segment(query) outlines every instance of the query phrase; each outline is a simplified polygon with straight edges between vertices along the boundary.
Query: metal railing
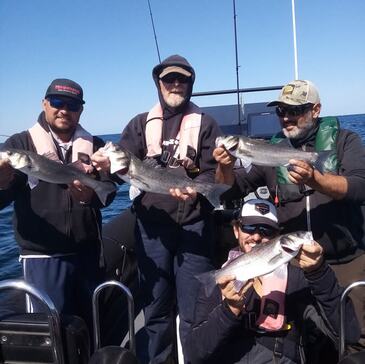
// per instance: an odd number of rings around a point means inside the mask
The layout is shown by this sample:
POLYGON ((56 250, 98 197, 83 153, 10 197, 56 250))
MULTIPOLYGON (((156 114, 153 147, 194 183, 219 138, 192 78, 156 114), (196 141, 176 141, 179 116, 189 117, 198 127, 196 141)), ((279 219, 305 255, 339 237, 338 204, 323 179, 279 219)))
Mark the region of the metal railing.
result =
POLYGON ((41 301, 43 305, 47 308, 48 312, 47 316, 49 325, 52 345, 52 349, 54 358, 54 362, 58 364, 65 364, 64 355, 62 343, 61 331, 61 327, 59 314, 57 310, 52 301, 46 293, 28 284, 22 280, 5 280, 0 282, 0 290, 11 289, 19 290, 24 292, 31 296, 36 298, 41 301))

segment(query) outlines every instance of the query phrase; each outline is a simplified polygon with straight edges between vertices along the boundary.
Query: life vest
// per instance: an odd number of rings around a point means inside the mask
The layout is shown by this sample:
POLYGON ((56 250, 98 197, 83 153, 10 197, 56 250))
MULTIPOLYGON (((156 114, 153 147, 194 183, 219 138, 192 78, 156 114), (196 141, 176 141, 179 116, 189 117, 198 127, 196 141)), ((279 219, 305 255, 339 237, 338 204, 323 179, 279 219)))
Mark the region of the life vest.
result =
POLYGON ((184 166, 187 170, 194 172, 198 171, 197 167, 194 163, 194 160, 197 154, 199 137, 201 127, 202 113, 199 107, 191 102, 190 101, 188 107, 182 119, 179 132, 176 138, 177 143, 174 149, 174 154, 168 153, 164 153, 162 143, 163 112, 160 104, 158 103, 150 110, 147 117, 145 133, 147 148, 147 153, 146 157, 150 157, 161 156, 161 161, 165 164, 171 167, 177 167, 180 165, 184 166))
MULTIPOLYGON (((319 126, 315 140, 315 151, 318 152, 331 150, 335 151, 336 149, 337 138, 340 128, 338 119, 334 117, 324 117, 319 119, 319 126)), ((295 185, 289 180, 287 167, 280 166, 276 168, 276 173, 278 189, 278 193, 280 194, 280 202, 299 200, 306 194, 306 190, 301 186, 295 185)), ((338 173, 339 163, 336 153, 332 153, 325 161, 324 170, 328 172, 338 173)), ((286 139, 282 132, 273 136, 270 142, 273 144, 278 144, 286 141, 286 139)))
MULTIPOLYGON (((72 161, 77 168, 87 173, 93 170, 92 165, 83 162, 83 157, 86 156, 91 157, 93 153, 93 136, 80 126, 82 125, 77 125, 73 138, 72 151, 72 161)), ((28 130, 28 132, 36 149, 38 155, 42 155, 50 159, 59 161, 57 150, 50 132, 47 132, 38 122, 28 130)))

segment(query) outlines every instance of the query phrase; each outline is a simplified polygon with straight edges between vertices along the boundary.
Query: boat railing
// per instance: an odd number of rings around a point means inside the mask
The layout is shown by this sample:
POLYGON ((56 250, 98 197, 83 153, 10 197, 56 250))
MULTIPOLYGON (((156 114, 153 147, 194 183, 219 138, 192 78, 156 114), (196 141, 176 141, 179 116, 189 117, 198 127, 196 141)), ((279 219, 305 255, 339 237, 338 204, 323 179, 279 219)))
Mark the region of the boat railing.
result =
POLYGON ((50 332, 51 343, 53 343, 52 348, 53 355, 55 363, 61 364, 65 364, 62 342, 61 328, 60 317, 58 312, 52 301, 46 293, 30 285, 22 280, 16 280, 9 279, 0 282, 0 290, 12 289, 25 292, 28 295, 37 299, 44 305, 47 310, 47 316, 50 332))
POLYGON ((128 307, 128 314, 129 336, 129 350, 136 356, 135 332, 134 319, 134 302, 133 297, 130 291, 126 286, 119 282, 114 280, 110 280, 105 282, 101 284, 94 290, 92 302, 93 302, 93 320, 94 342, 94 347, 95 351, 101 347, 100 328, 99 305, 99 296, 102 291, 106 288, 111 287, 118 287, 124 292, 127 297, 128 307))
MULTIPOLYGON (((345 313, 346 299, 350 292, 351 291, 356 287, 360 287, 361 286, 365 287, 365 281, 356 281, 348 286, 344 291, 341 296, 340 303, 340 321, 339 344, 339 363, 343 363, 342 362, 343 359, 345 363, 347 357, 344 357, 345 353, 345 313)), ((349 356, 354 355, 359 356, 360 354, 362 359, 365 359, 365 352, 358 352, 354 354, 350 354, 349 356)), ((349 362, 353 363, 350 359, 349 362)), ((354 363, 356 362, 355 360, 354 363)))

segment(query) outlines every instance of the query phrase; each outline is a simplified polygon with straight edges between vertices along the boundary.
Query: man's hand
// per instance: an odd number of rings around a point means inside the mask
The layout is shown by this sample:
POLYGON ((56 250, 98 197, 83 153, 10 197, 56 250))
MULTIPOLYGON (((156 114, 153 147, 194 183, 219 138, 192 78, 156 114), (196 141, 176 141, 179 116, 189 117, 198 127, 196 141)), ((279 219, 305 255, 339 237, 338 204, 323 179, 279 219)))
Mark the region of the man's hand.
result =
POLYGON ((234 315, 238 316, 242 311, 244 307, 245 294, 249 288, 253 285, 253 281, 251 280, 246 283, 240 290, 241 291, 237 292, 234 286, 235 276, 231 275, 229 276, 221 277, 217 282, 221 290, 222 296, 224 297, 227 304, 234 315))
POLYGON ((288 175, 291 182, 295 184, 304 184, 317 191, 333 198, 337 200, 343 199, 347 195, 348 189, 348 183, 347 178, 343 176, 326 173, 321 173, 317 170, 313 168, 310 164, 304 161, 296 160, 289 160, 290 166, 288 175))
POLYGON ((178 188, 173 188, 169 190, 170 194, 175 198, 181 201, 185 201, 190 199, 192 200, 196 199, 197 195, 197 192, 193 189, 189 187, 187 187, 184 191, 178 188))
POLYGON ((0 189, 7 189, 11 183, 14 179, 15 175, 15 171, 11 165, 6 161, 8 160, 0 160, 0 189))
POLYGON ((236 158, 229 153, 224 147, 225 146, 219 146, 213 150, 213 156, 217 162, 221 164, 225 167, 232 167, 233 169, 233 166, 236 160, 236 158))
POLYGON ((323 248, 317 242, 313 241, 313 244, 304 244, 296 257, 297 265, 302 269, 307 272, 315 270, 320 267, 323 261, 323 248))
POLYGON ((94 190, 89 187, 82 184, 79 180, 75 180, 72 184, 69 185, 70 192, 74 199, 78 200, 80 202, 85 204, 90 203, 94 194, 94 190))
POLYGON ((231 155, 223 146, 219 146, 213 150, 213 156, 218 163, 216 174, 216 182, 220 183, 224 183, 229 185, 233 185, 234 181, 234 176, 233 169, 236 159, 236 158, 231 155))
POLYGON ((103 155, 100 151, 96 151, 91 157, 92 165, 99 171, 110 172, 110 162, 109 158, 103 155))
POLYGON ((314 168, 308 163, 304 161, 298 160, 289 160, 289 162, 290 166, 288 175, 291 182, 295 184, 305 184, 309 185, 312 180, 313 180, 314 176, 314 168))

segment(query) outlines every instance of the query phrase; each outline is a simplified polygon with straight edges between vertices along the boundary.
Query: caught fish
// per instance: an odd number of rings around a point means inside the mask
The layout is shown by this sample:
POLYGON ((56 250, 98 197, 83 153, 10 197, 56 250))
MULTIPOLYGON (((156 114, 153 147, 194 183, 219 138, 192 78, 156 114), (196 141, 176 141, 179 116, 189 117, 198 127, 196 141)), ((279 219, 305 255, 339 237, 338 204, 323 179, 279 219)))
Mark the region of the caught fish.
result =
POLYGON ((237 158, 242 160, 244 167, 248 167, 252 164, 256 165, 277 167, 278 166, 282 166, 289 167, 289 159, 303 160, 310 164, 320 172, 323 173, 325 169, 324 165, 327 159, 334 153, 333 151, 313 152, 307 152, 288 146, 283 146, 280 144, 271 144, 264 140, 247 138, 249 137, 230 135, 232 136, 224 136, 216 138, 216 146, 224 146, 228 153, 237 158))
POLYGON ((261 243, 253 247, 250 252, 241 255, 230 261, 222 268, 218 270, 204 273, 195 277, 205 285, 207 296, 212 293, 217 281, 222 277, 231 275, 235 276, 237 281, 246 282, 251 279, 270 273, 277 269, 281 265, 288 262, 298 254, 299 250, 303 244, 311 243, 313 239, 312 233, 307 231, 299 231, 282 235, 274 238, 264 243, 261 243))
POLYGON ((12 167, 26 174, 31 177, 47 182, 57 184, 71 184, 74 180, 78 180, 83 184, 93 189, 101 201, 105 206, 108 195, 116 190, 114 185, 101 182, 84 173, 79 169, 72 165, 65 165, 56 161, 49 159, 34 152, 9 148, 0 151, 0 159, 7 160, 12 167))
POLYGON ((105 146, 99 150, 103 155, 109 157, 111 165, 110 169, 112 174, 119 171, 122 172, 117 174, 126 182, 143 191, 165 194, 170 194, 169 190, 172 188, 177 188, 184 190, 188 187, 190 187, 207 198, 208 201, 215 207, 220 207, 220 195, 228 190, 230 186, 223 184, 206 183, 196 182, 186 176, 179 176, 172 173, 169 169, 154 165, 147 160, 142 161, 124 148, 111 142, 107 142, 105 146), (123 174, 123 169, 127 172, 123 174))

